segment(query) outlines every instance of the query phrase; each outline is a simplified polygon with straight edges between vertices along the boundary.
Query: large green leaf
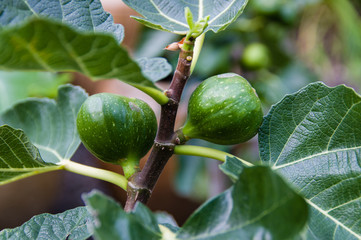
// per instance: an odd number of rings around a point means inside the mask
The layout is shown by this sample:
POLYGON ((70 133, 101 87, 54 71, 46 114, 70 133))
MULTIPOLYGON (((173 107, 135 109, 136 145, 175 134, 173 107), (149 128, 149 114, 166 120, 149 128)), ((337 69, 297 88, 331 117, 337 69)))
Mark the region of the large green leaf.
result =
POLYGON ((100 0, 84 1, 72 1, 50 0, 0 0, 0 27, 9 26, 21 23, 32 18, 38 18, 45 17, 62 22, 66 23, 79 30, 91 32, 102 32, 112 34, 120 43, 123 38, 124 32, 122 25, 118 24, 114 24, 112 16, 103 10, 100 0))
POLYGON ((308 239, 361 239, 361 124, 361 97, 351 89, 342 85, 332 88, 328 87, 321 83, 311 84, 292 95, 287 96, 280 102, 273 107, 265 118, 259 134, 259 140, 261 159, 268 163, 286 179, 293 184, 306 199, 311 209, 311 215, 307 235, 308 239))
POLYGON ((58 87, 70 81, 70 76, 67 74, 56 75, 56 74, 40 72, 4 72, 0 71, 0 113, 4 110, 12 106, 16 102, 22 99, 30 97, 44 97, 55 98, 57 94, 58 87))
POLYGON ((93 191, 83 197, 92 214, 93 213, 95 219, 95 223, 93 226, 95 238, 101 240, 132 240, 145 239, 149 240, 162 238, 162 234, 159 228, 157 220, 150 210, 141 204, 137 204, 136 208, 130 213, 126 213, 119 204, 99 192, 93 191))
POLYGON ((11 108, 0 115, 0 124, 7 124, 13 127, 22 129, 29 138, 32 143, 39 149, 41 156, 46 162, 57 163, 63 160, 70 159, 80 144, 80 140, 76 128, 76 117, 81 105, 87 97, 87 95, 82 88, 69 85, 64 85, 59 88, 57 101, 45 98, 39 99, 28 99, 18 103, 11 108))
MULTIPOLYGON (((256 239, 290 239, 302 230, 307 220, 307 206, 302 197, 297 194, 275 173, 269 167, 263 166, 250 167, 240 168, 242 171, 233 187, 216 197, 207 202, 191 216, 177 234, 177 238, 190 240, 191 239, 256 239)), ((242 163, 234 158, 237 165, 242 163)))
POLYGON ((69 239, 74 240, 84 240, 89 238, 92 234, 87 227, 92 221, 92 217, 88 212, 85 207, 79 207, 74 209, 66 211, 62 213, 54 215, 47 213, 35 216, 21 226, 13 229, 5 229, 0 232, 0 239, 7 240, 31 240, 40 239, 65 240, 69 239))
POLYGON ((194 20, 197 21, 207 16, 211 16, 208 22, 208 26, 205 30, 205 32, 210 30, 217 32, 226 28, 231 23, 236 20, 239 15, 241 14, 247 3, 247 0, 226 0, 222 1, 216 0, 199 0, 185 1, 171 0, 167 1, 159 0, 124 0, 122 1, 144 16, 142 17, 132 17, 145 25, 159 30, 163 30, 179 34, 186 34, 189 28, 185 17, 184 8, 189 7, 193 15, 194 20))
POLYGON ((50 20, 40 19, 31 19, 26 24, 0 30, 0 51, 3 55, 0 59, 0 69, 5 70, 32 70, 56 72, 61 71, 75 71, 80 72, 96 80, 103 79, 116 78, 129 84, 136 85, 146 86, 157 89, 153 83, 144 77, 139 66, 129 56, 126 50, 118 44, 116 40, 111 36, 107 35, 82 32, 78 32, 67 26, 50 20))
POLYGON ((44 162, 41 157, 38 150, 35 146, 31 144, 29 140, 25 135, 23 131, 14 129, 6 125, 0 127, 0 185, 14 181, 23 178, 44 172, 52 171, 60 169, 60 167, 56 165, 49 163, 44 162))

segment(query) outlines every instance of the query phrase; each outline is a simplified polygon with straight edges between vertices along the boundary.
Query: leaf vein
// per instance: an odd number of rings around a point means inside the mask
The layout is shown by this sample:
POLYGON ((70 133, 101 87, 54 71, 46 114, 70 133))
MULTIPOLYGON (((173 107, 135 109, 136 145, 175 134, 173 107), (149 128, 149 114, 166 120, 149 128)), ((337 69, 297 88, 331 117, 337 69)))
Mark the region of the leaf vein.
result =
POLYGON ((25 48, 30 54, 32 56, 33 56, 36 61, 46 70, 50 72, 57 72, 47 64, 46 61, 44 61, 37 51, 30 45, 30 41, 28 42, 27 42, 20 36, 15 32, 13 32, 13 37, 17 39, 25 48))
POLYGON ((319 206, 315 204, 311 201, 307 199, 305 199, 306 202, 322 214, 328 218, 332 221, 337 225, 343 228, 353 235, 354 236, 356 236, 359 240, 361 237, 361 235, 359 235, 351 229, 346 226, 338 220, 319 207, 319 206))
POLYGON ((353 103, 352 105, 345 114, 342 118, 338 125, 337 126, 334 130, 330 137, 330 138, 326 147, 327 150, 329 150, 329 146, 333 137, 338 129, 340 127, 344 120, 350 112, 354 106, 358 104, 358 101, 357 103, 353 103))
POLYGON ((211 20, 209 21, 209 25, 211 25, 211 23, 221 16, 227 11, 229 10, 234 3, 236 3, 236 0, 234 0, 227 6, 229 7, 227 7, 217 15, 211 20))
MULTIPOLYGON (((272 165, 276 166, 281 156, 287 145, 287 144, 291 139, 293 135, 298 128, 304 121, 309 115, 312 111, 315 105, 321 100, 326 97, 333 92, 331 90, 331 92, 327 94, 323 97, 318 99, 312 105, 309 110, 305 115, 301 121, 295 126, 292 132, 285 143, 278 156, 274 164, 272 165)), ((277 170, 277 167, 276 168, 277 170)))
POLYGON ((342 149, 336 149, 331 151, 323 152, 322 152, 308 156, 292 162, 277 166, 273 166, 272 169, 280 169, 288 166, 293 165, 306 160, 312 159, 312 158, 324 155, 340 152, 345 151, 361 149, 361 146, 359 146, 355 147, 342 149))
POLYGON ((340 205, 335 207, 328 210, 326 211, 329 212, 330 212, 341 207, 356 201, 361 200, 361 195, 360 197, 353 199, 340 205))
POLYGON ((154 7, 159 13, 161 15, 165 18, 169 20, 171 22, 173 22, 177 24, 185 27, 188 28, 188 25, 185 24, 179 21, 167 16, 167 15, 160 10, 154 2, 153 0, 150 0, 151 3, 154 7))

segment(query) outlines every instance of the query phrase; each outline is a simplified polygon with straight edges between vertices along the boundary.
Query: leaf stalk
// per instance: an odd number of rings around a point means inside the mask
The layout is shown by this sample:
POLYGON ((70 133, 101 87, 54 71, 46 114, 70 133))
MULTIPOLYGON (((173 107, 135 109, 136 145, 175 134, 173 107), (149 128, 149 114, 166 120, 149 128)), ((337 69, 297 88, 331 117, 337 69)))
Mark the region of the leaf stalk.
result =
POLYGON ((185 155, 198 156, 203 157, 210 158, 221 161, 221 162, 225 162, 226 158, 229 157, 234 157, 241 161, 244 165, 248 166, 252 166, 254 165, 244 160, 229 153, 215 149, 206 147, 189 145, 177 145, 174 150, 174 154, 181 155, 185 155))
POLYGON ((82 175, 102 180, 112 183, 122 188, 122 189, 127 190, 127 187, 128 181, 124 176, 114 172, 89 166, 81 164, 68 160, 60 162, 62 169, 82 175))

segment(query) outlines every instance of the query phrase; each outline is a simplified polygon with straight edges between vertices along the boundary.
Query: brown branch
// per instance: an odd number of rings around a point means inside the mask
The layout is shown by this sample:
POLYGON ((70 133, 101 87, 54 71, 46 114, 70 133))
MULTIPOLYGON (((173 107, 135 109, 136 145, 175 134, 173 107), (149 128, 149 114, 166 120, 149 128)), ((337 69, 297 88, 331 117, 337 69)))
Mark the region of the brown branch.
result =
POLYGON ((125 207, 125 211, 131 211, 138 201, 146 204, 163 169, 170 157, 173 156, 175 143, 174 137, 174 127, 179 103, 185 85, 190 75, 190 69, 192 60, 194 40, 188 41, 184 44, 188 48, 182 48, 179 57, 177 66, 171 83, 166 93, 169 98, 169 102, 161 107, 161 116, 158 131, 152 151, 143 169, 132 177, 128 184, 128 195, 125 207))

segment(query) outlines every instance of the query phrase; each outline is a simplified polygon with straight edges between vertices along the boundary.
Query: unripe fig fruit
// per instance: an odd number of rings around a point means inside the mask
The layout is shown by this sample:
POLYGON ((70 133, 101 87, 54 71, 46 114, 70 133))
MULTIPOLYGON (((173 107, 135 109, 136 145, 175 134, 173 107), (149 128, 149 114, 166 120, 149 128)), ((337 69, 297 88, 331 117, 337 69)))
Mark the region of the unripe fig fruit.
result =
POLYGON ((188 113, 187 120, 182 130, 181 130, 186 139, 197 138, 218 144, 230 145, 231 144, 236 144, 247 141, 255 135, 263 120, 263 115, 260 101, 255 91, 248 82, 242 77, 236 74, 231 73, 227 73, 208 78, 199 85, 192 94, 188 106, 188 113))
POLYGON ((250 44, 244 49, 243 54, 241 60, 242 64, 247 68, 252 70, 256 70, 264 68, 268 66, 270 62, 269 51, 267 47, 263 44, 259 43, 254 43, 250 44))
POLYGON ((108 93, 99 93, 91 96, 84 102, 79 111, 77 118, 77 127, 80 138, 87 149, 102 161, 118 164, 122 166, 126 176, 134 172, 132 168, 137 166, 140 158, 146 154, 153 144, 157 129, 157 123, 155 115, 153 111, 146 103, 141 100, 108 93))

